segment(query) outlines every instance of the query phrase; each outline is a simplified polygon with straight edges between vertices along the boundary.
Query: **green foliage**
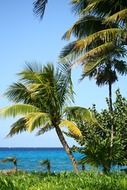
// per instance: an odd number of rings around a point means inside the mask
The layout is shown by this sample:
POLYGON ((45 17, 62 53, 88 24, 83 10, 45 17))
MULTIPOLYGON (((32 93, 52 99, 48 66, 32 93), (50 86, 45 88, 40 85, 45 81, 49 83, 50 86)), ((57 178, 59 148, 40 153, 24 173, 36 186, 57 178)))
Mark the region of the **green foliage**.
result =
MULTIPOLYGON (((121 96, 121 95, 118 89, 116 92, 116 100, 113 105, 113 111, 111 112, 109 106, 108 108, 101 111, 100 113, 97 111, 95 106, 93 106, 92 111, 94 112, 97 122, 93 124, 88 124, 86 121, 85 123, 80 120, 77 119, 78 126, 80 126, 80 129, 82 134, 82 138, 76 138, 77 142, 81 145, 81 148, 75 147, 74 148, 75 151, 79 151, 80 153, 84 155, 81 161, 83 163, 87 163, 92 164, 96 166, 102 166, 104 172, 109 172, 112 165, 127 165, 127 126, 127 100, 121 96), (113 128, 113 139, 111 144, 112 126, 113 128)), ((108 99, 107 101, 108 105, 109 105, 108 99)))
POLYGON ((102 175, 98 173, 88 172, 83 172, 76 175, 73 173, 63 173, 53 174, 33 173, 20 173, 14 174, 10 176, 0 175, 0 184, 1 190, 29 190, 64 190, 93 190, 126 190, 127 186, 127 176, 123 173, 114 173, 107 176, 108 175, 102 175))
POLYGON ((67 104, 73 101, 73 91, 72 87, 71 74, 70 63, 65 62, 59 66, 56 70, 53 64, 48 64, 44 66, 37 65, 30 65, 28 64, 26 69, 19 73, 20 82, 15 83, 8 88, 6 95, 14 104, 10 106, 0 110, 0 115, 7 117, 11 116, 15 117, 19 115, 24 115, 20 118, 12 125, 8 136, 11 136, 21 132, 27 131, 31 132, 35 129, 39 129, 37 134, 40 135, 54 128, 64 148, 68 154, 75 167, 75 170, 77 170, 76 166, 76 162, 64 137, 60 128, 62 126, 66 127, 73 133, 77 136, 80 135, 81 137, 81 133, 77 126, 73 122, 69 121, 65 118, 65 114, 64 109, 67 104))
MULTIPOLYGON (((98 59, 104 59, 108 56, 112 57, 112 52, 114 52, 114 49, 117 49, 117 46, 126 45, 126 37, 127 15, 126 17, 127 9, 127 2, 123 1, 95 0, 90 1, 82 0, 72 0, 71 2, 73 10, 78 16, 78 21, 76 21, 70 29, 64 34, 63 38, 69 40, 72 35, 76 37, 75 41, 68 43, 63 49, 60 54, 60 57, 63 58, 68 57, 74 60, 74 64, 86 65, 87 62, 87 67, 88 71, 93 70, 95 67, 100 65, 102 63, 98 59), (88 65, 90 66, 88 70, 88 65)), ((106 60, 103 61, 106 62, 106 60)))
MULTIPOLYGON (((19 73, 20 82, 15 83, 10 86, 5 94, 10 100, 14 102, 14 104, 10 106, 0 110, 0 115, 7 117, 11 116, 15 117, 19 115, 23 115, 23 117, 18 119, 11 127, 10 132, 8 136, 11 136, 15 134, 23 131, 27 131, 32 132, 35 128, 39 128, 38 135, 45 133, 47 131, 60 126, 67 126, 70 131, 75 133, 75 135, 81 135, 80 131, 75 124, 65 118, 65 113, 64 109, 68 102, 73 101, 73 93, 71 77, 71 71, 69 63, 65 62, 64 64, 61 64, 59 68, 55 69, 52 63, 45 66, 35 65, 30 65, 28 64, 26 69, 19 73)), ((85 111, 84 118, 86 115, 86 119, 89 119, 88 116, 89 111, 86 108, 85 111)))

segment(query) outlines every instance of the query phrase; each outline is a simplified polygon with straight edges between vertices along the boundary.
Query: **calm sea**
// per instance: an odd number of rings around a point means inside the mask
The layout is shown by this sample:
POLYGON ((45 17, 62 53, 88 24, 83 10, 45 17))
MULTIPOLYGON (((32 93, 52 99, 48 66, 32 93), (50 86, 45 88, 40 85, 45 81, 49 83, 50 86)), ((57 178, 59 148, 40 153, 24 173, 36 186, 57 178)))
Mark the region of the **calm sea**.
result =
MULTIPOLYGON (((63 148, 0 148, 0 159, 3 159, 7 157, 16 157, 17 159, 17 161, 18 169, 30 171, 40 171, 45 170, 45 167, 42 168, 41 164, 40 166, 40 161, 43 160, 49 159, 51 163, 51 171, 56 172, 69 170, 73 170, 73 168, 69 159, 66 153, 63 148)), ((13 164, 8 162, 9 163, 0 163, 0 170, 3 169, 8 169, 13 167, 13 164)), ((76 159, 80 159, 81 156, 80 155, 75 153, 75 155, 76 159)))

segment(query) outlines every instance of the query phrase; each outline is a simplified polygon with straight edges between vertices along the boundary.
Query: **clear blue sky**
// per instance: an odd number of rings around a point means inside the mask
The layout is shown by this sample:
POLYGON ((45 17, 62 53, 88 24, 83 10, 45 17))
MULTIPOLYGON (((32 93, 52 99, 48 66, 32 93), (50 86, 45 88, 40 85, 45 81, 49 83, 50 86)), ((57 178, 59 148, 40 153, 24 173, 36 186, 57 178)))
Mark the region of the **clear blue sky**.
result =
MULTIPOLYGON (((11 104, 3 95, 3 94, 8 86, 17 80, 16 73, 20 72, 24 67, 26 62, 33 62, 35 61, 44 64, 48 62, 52 62, 56 65, 58 60, 58 56, 62 48, 68 42, 61 40, 61 38, 65 31, 73 24, 76 19, 73 14, 71 10, 71 6, 69 4, 69 0, 49 0, 45 13, 43 20, 41 22, 33 13, 32 0, 23 0, 19 1, 15 0, 1 0, 0 13, 0 60, 1 64, 0 75, 0 108, 11 104)), ((44 135, 39 137, 35 137, 35 133, 25 133, 17 135, 11 138, 5 138, 5 137, 9 131, 10 126, 15 120, 11 118, 3 119, 0 118, 0 147, 20 147, 24 146, 31 147, 56 147, 61 145, 57 137, 53 131, 49 132, 44 135)), ((86 107, 90 107, 93 103, 97 104, 97 108, 100 110, 105 107, 105 98, 108 94, 108 91, 106 87, 98 88, 94 81, 90 81, 86 79, 82 82, 79 83, 78 80, 80 77, 80 69, 76 67, 73 70, 72 77, 74 85, 74 89, 76 93, 75 100, 75 104, 86 107)), ((127 80, 123 76, 114 86, 114 90, 120 87, 122 93, 126 98, 127 94, 127 80)), ((68 142, 71 146, 74 142, 70 139, 68 139, 68 142)))

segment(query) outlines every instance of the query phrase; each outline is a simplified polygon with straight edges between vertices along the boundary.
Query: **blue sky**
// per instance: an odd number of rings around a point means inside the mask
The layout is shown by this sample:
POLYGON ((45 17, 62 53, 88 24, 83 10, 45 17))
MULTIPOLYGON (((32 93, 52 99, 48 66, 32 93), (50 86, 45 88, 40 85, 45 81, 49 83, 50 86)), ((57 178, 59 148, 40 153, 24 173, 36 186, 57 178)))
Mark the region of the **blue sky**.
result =
MULTIPOLYGON (((58 56, 61 50, 68 42, 61 40, 62 35, 64 34, 69 27, 73 24, 76 19, 71 10, 71 6, 69 4, 69 0, 49 0, 45 13, 43 20, 41 22, 33 13, 32 0, 24 0, 20 1, 14 0, 9 1, 7 0, 1 0, 0 13, 0 63, 1 61, 0 78, 1 83, 0 90, 0 108, 11 104, 3 95, 8 86, 17 80, 16 73, 20 72, 25 66, 25 62, 37 62, 43 64, 49 62, 53 62, 56 66, 58 61, 58 56)), ((0 118, 0 147, 20 147, 24 146, 31 147, 56 147, 61 145, 57 137, 53 131, 47 133, 42 136, 38 137, 35 136, 35 133, 25 133, 17 135, 11 138, 5 138, 5 137, 9 131, 10 126, 15 120, 11 118, 4 119, 0 118)), ((75 67, 72 73, 72 77, 74 85, 74 89, 76 93, 75 100, 75 104, 86 107, 90 107, 93 103, 97 104, 97 108, 100 110, 105 107, 105 97, 108 96, 108 91, 107 87, 98 88, 93 80, 91 82, 87 79, 79 83, 80 73, 80 67, 75 67)), ((122 93, 126 97, 127 95, 127 87, 126 89, 127 79, 123 77, 115 84, 113 90, 120 88, 122 93)), ((71 145, 74 143, 71 139, 67 139, 69 144, 71 145)))

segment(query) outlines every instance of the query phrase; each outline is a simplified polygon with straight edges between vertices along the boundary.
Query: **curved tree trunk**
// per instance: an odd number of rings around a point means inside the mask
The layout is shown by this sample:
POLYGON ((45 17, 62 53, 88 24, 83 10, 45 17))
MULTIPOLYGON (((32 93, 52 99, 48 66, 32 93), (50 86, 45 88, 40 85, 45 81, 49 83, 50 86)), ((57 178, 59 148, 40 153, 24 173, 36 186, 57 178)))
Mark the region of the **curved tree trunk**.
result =
POLYGON ((67 143, 62 133, 61 129, 57 126, 56 128, 55 126, 56 132, 63 146, 71 161, 73 165, 75 173, 78 173, 78 170, 77 163, 73 155, 71 150, 70 149, 70 148, 67 143))

